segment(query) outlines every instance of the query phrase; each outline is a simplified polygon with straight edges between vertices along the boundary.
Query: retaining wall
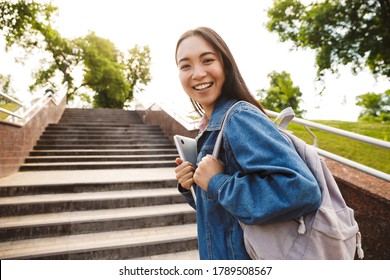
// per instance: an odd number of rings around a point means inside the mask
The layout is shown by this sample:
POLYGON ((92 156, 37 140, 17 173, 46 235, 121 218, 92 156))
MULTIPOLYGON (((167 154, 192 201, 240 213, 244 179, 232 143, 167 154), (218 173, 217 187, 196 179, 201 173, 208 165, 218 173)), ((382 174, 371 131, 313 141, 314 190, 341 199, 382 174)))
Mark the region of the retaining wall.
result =
POLYGON ((23 164, 25 159, 36 143, 46 127, 50 123, 54 123, 58 122, 64 111, 66 104, 66 98, 64 98, 62 102, 57 106, 51 101, 47 103, 45 107, 40 110, 33 118, 22 127, 4 123, 0 123, 0 178, 7 176, 18 171, 20 166, 23 164))

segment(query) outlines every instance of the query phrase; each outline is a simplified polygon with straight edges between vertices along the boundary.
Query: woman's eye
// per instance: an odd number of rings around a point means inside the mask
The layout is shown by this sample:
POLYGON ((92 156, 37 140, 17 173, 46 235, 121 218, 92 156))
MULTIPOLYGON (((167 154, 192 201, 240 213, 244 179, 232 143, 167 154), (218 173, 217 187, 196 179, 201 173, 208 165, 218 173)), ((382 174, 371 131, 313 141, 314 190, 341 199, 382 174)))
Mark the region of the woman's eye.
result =
POLYGON ((204 58, 204 63, 207 64, 211 63, 215 60, 212 58, 206 58, 205 60, 204 58))
POLYGON ((180 70, 184 70, 189 68, 190 66, 191 65, 185 64, 180 66, 180 70))

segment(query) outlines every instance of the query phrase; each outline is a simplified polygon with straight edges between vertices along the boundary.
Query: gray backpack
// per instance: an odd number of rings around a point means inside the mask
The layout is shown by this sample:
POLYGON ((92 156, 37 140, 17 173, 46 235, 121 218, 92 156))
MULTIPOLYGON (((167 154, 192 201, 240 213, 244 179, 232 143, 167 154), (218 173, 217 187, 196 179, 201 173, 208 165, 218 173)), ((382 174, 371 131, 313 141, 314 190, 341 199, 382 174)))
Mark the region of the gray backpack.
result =
MULTIPOLYGON (((322 201, 318 210, 303 217, 300 217, 298 222, 294 220, 258 225, 247 225, 239 222, 243 229, 246 249, 252 259, 265 259, 269 260, 290 259, 313 259, 317 260, 336 259, 354 259, 356 251, 359 258, 363 259, 364 255, 361 245, 361 237, 358 225, 354 217, 354 211, 347 206, 337 185, 330 171, 313 146, 307 144, 287 130, 287 126, 294 117, 294 113, 290 107, 281 112, 275 123, 281 118, 278 128, 280 132, 296 150, 299 155, 310 169, 317 181, 322 191, 322 201)), ((213 156, 216 157, 219 153, 225 121, 234 105, 233 105, 226 114, 213 151, 213 156)))

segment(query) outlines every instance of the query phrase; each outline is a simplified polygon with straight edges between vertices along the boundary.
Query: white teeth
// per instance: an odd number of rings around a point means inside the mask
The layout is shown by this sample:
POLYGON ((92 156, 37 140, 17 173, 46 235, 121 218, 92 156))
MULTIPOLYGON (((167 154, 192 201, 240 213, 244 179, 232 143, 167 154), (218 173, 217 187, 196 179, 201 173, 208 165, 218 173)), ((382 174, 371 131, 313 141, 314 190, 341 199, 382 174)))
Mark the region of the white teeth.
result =
POLYGON ((196 90, 201 90, 209 87, 213 84, 211 83, 208 83, 204 84, 198 85, 194 87, 196 90))

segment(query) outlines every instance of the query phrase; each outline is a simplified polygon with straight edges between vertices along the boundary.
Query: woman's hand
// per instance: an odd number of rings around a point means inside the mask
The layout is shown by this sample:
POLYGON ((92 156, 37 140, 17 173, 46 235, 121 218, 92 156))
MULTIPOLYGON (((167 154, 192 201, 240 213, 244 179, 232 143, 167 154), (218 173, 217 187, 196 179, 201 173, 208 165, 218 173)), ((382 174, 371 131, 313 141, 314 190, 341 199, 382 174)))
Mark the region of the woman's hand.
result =
POLYGON ((180 158, 176 158, 175 162, 178 166, 175 168, 176 178, 181 186, 189 191, 194 182, 193 178, 195 169, 194 168, 190 162, 183 162, 180 158))
POLYGON ((193 174, 193 179, 197 185, 198 185, 203 189, 206 191, 208 190, 208 184, 212 177, 217 174, 222 173, 223 173, 224 169, 223 163, 222 163, 211 155, 206 155, 199 163, 194 175, 193 174))

